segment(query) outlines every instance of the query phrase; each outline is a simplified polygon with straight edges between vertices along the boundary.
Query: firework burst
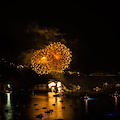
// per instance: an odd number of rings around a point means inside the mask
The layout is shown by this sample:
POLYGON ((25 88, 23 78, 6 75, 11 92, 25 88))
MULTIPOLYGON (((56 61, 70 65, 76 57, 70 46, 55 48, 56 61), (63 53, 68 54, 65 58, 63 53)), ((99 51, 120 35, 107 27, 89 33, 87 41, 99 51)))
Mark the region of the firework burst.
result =
POLYGON ((61 73, 67 68, 68 68, 70 63, 72 59, 70 58, 72 57, 70 49, 68 48, 63 44, 60 43, 62 42, 57 42, 55 43, 56 42, 52 43, 49 45, 45 47, 47 48, 38 50, 35 52, 34 52, 32 57, 31 58, 31 66, 33 70, 37 73, 41 75, 44 74, 48 74, 52 72, 57 73, 61 73))

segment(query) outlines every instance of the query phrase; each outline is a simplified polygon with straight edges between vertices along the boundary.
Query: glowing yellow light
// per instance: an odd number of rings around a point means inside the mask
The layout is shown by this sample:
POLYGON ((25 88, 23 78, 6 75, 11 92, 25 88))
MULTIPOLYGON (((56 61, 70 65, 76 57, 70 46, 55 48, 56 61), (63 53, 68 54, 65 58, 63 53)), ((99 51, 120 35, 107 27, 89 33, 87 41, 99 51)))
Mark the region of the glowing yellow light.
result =
POLYGON ((52 87, 52 90, 54 90, 54 87, 52 87))
POLYGON ((61 82, 57 82, 57 87, 61 87, 61 82))
POLYGON ((60 86, 58 89, 58 92, 60 92, 62 88, 60 86))
POLYGON ((55 88, 53 87, 52 87, 52 91, 53 93, 55 88))
POLYGON ((56 83, 54 82, 52 82, 48 84, 49 88, 54 87, 52 86, 56 86, 56 83))
POLYGON ((101 88, 97 87, 92 89, 95 90, 97 92, 101 90, 101 88))
POLYGON ((117 96, 114 96, 115 100, 115 106, 117 106, 117 96))
POLYGON ((54 43, 56 42, 52 43, 49 45, 45 47, 47 48, 38 50, 35 52, 34 52, 32 57, 31 58, 31 66, 33 70, 37 73, 42 75, 43 74, 48 74, 52 72, 57 73, 62 73, 65 69, 69 67, 70 62, 72 61, 71 57, 72 57, 70 49, 68 48, 63 44, 60 43, 60 42, 54 43))
POLYGON ((42 57, 41 60, 45 60, 46 58, 47 57, 42 57))
POLYGON ((7 85, 9 89, 11 87, 9 83, 8 85, 7 85))

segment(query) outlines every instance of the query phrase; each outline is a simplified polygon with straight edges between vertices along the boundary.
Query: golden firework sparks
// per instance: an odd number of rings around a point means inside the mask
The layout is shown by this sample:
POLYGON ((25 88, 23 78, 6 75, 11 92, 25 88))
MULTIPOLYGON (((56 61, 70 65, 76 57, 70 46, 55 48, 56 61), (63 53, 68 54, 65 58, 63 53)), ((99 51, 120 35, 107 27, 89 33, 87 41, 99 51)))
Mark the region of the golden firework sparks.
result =
POLYGON ((34 52, 32 57, 31 58, 31 66, 33 70, 37 73, 42 75, 43 74, 48 74, 52 72, 57 73, 61 73, 67 68, 68 68, 70 63, 72 59, 70 58, 72 57, 70 49, 68 48, 63 44, 60 43, 62 42, 57 42, 55 43, 56 42, 52 43, 49 45, 44 49, 36 50, 38 51, 34 52))

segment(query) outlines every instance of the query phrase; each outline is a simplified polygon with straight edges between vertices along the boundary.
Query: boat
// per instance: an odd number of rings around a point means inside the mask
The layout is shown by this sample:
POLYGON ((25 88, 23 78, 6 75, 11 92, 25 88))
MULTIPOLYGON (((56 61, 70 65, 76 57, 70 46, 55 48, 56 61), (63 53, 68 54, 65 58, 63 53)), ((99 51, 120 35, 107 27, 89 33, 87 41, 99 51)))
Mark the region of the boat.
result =
POLYGON ((53 112, 53 109, 51 109, 48 111, 53 112))
POLYGON ((58 101, 61 102, 65 102, 62 100, 58 101))
POLYGON ((50 113, 50 110, 46 110, 48 111, 45 111, 45 113, 50 113))
POLYGON ((34 104, 34 106, 38 106, 38 104, 34 104))
POLYGON ((53 104, 51 105, 55 106, 55 104, 53 104))
POLYGON ((54 97, 59 97, 59 94, 55 94, 55 95, 52 96, 54 97))
POLYGON ((114 94, 112 94, 112 97, 118 97, 119 95, 117 92, 116 90, 114 94))
POLYGON ((52 96, 55 97, 60 97, 64 95, 60 93, 59 93, 52 96))
POLYGON ((43 114, 40 114, 36 115, 36 118, 40 118, 44 117, 43 114))

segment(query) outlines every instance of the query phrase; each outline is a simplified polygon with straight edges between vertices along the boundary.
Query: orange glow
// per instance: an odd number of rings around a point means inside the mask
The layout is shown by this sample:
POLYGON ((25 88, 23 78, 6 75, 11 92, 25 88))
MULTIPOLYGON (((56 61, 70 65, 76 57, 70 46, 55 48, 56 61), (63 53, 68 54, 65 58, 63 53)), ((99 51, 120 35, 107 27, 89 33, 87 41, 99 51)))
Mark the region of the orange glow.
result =
POLYGON ((54 55, 55 58, 58 59, 59 59, 59 56, 58 55, 54 55))
MULTIPOLYGON (((36 95, 30 96, 31 98, 30 102, 28 103, 28 107, 29 105, 31 109, 29 110, 32 112, 26 112, 26 114, 30 120, 32 118, 30 117, 35 118, 35 115, 37 115, 41 113, 43 113, 43 115, 46 116, 40 119, 37 119, 37 118, 33 120, 45 120, 50 119, 48 120, 53 120, 57 119, 56 120, 60 118, 63 118, 64 113, 63 115, 64 110, 61 109, 63 105, 63 104, 61 101, 60 103, 61 97, 54 97, 52 96, 56 94, 53 92, 48 92, 47 95, 45 94, 36 95), (48 114, 44 112, 51 109, 53 109, 53 113, 52 113, 48 114), (35 103, 39 104, 37 105, 39 106, 34 106, 35 103), (43 109, 41 108, 45 107, 48 109, 43 109), (35 109, 39 109, 40 110, 35 110, 35 109), (52 105, 55 104, 55 106, 52 105)), ((69 103, 68 101, 67 106, 69 106, 69 103)), ((71 102, 70 102, 71 105, 73 103, 71 102)), ((69 113, 72 111, 68 111, 69 113)), ((29 109, 24 109, 27 110, 29 109)))
MULTIPOLYGON (((51 108, 55 109, 55 114, 50 115, 53 116, 53 119, 57 118, 63 118, 63 110, 61 110, 61 109, 63 105, 61 101, 60 103, 61 97, 54 97, 52 96, 56 94, 55 93, 49 92, 48 93, 48 104, 49 108, 51 108), (55 106, 51 105, 54 104, 55 104, 55 106)), ((56 119, 56 120, 57 120, 58 119, 56 119)))
POLYGON ((92 89, 95 90, 97 92, 101 90, 101 88, 97 87, 92 89))
POLYGON ((35 52, 34 52, 32 57, 31 58, 31 66, 33 70, 37 73, 42 75, 43 74, 48 74, 52 72, 55 73, 63 73, 65 69, 69 67, 70 62, 72 61, 71 57, 72 57, 70 49, 68 48, 63 44, 60 43, 60 42, 54 43, 56 42, 52 43, 49 45, 45 47, 47 48, 38 50, 35 52))
POLYGON ((59 93, 62 89, 60 86, 58 89, 58 91, 59 93))
POLYGON ((41 60, 45 60, 46 58, 47 57, 42 57, 41 60))
POLYGON ((52 91, 53 93, 55 88, 53 87, 52 87, 52 91))
POLYGON ((47 58, 45 57, 41 57, 43 58, 38 58, 36 61, 39 63, 47 62, 47 58))
POLYGON ((114 96, 115 100, 115 106, 117 106, 117 96, 114 96))
POLYGON ((40 61, 40 62, 44 63, 47 62, 47 58, 46 57, 42 57, 40 61))
POLYGON ((53 53, 54 58, 58 60, 59 58, 60 60, 60 52, 59 52, 55 54, 53 53))

